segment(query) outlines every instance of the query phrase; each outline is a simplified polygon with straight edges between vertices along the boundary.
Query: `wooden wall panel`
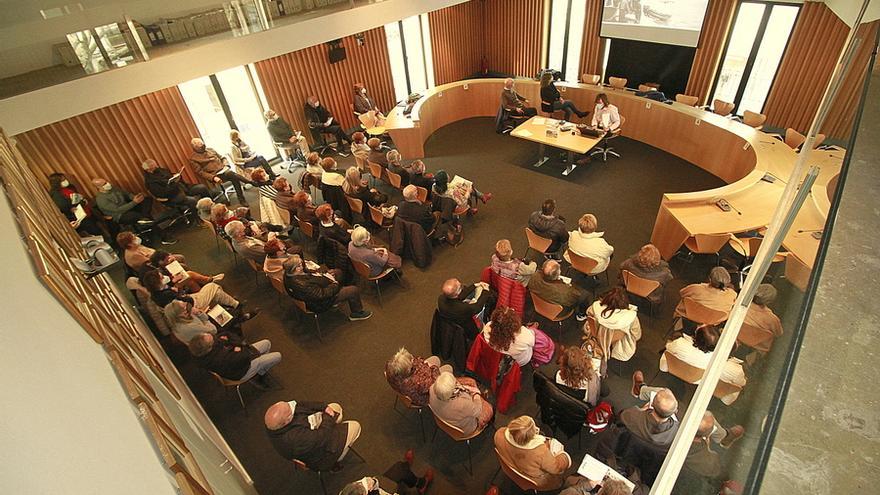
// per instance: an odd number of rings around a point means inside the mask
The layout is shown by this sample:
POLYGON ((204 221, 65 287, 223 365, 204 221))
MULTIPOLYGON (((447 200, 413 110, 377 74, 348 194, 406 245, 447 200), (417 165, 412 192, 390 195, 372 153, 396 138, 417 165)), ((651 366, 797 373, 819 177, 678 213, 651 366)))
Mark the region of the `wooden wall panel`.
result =
POLYGON ((720 59, 732 22, 738 0, 710 0, 700 39, 699 46, 696 51, 685 94, 698 97, 700 105, 706 104, 709 91, 720 63, 720 59))
POLYGON ((824 3, 814 2, 805 2, 796 23, 790 40, 764 107, 764 111, 769 125, 785 128, 791 127, 801 132, 806 132, 817 110, 848 33, 849 27, 832 12, 824 3))
POLYGON ((603 58, 602 55, 602 41, 599 36, 600 32, 600 26, 604 4, 604 0, 586 0, 586 10, 583 41, 581 51, 581 59, 579 76, 584 73, 601 75, 603 58))
MULTIPOLYGON (((102 177, 131 192, 145 192, 140 164, 145 158, 153 158, 176 173, 186 164, 191 151, 189 144, 190 138, 201 136, 176 86, 151 93, 26 132, 15 136, 19 149, 39 181, 46 185, 48 175, 55 172, 63 172, 88 195, 94 195, 91 179, 102 177)), ((198 182, 196 177, 187 166, 184 175, 188 182, 198 182)))
POLYGON ((483 18, 484 52, 490 70, 516 75, 532 77, 541 69, 541 55, 543 32, 544 0, 483 0, 483 18))
POLYGON ((880 19, 870 23, 862 24, 857 33, 857 37, 860 41, 850 69, 845 75, 839 93, 835 99, 825 122, 819 131, 834 139, 847 140, 851 134, 854 117, 862 95, 862 89, 870 58, 873 52, 877 48, 878 32, 880 28, 880 19))
POLYGON ((483 52, 482 13, 483 5, 481 1, 474 0, 428 13, 435 80, 435 84, 439 85, 464 79, 479 71, 483 52))
POLYGON ((296 129, 302 130, 307 139, 311 139, 304 113, 304 103, 309 95, 317 96, 324 106, 347 128, 353 128, 356 123, 351 108, 353 97, 353 84, 363 82, 380 108, 389 111, 395 104, 394 92, 384 28, 376 28, 365 32, 365 46, 358 46, 353 36, 343 37, 343 45, 346 50, 346 60, 330 65, 328 58, 328 48, 325 43, 254 63, 270 107, 280 115, 296 129))

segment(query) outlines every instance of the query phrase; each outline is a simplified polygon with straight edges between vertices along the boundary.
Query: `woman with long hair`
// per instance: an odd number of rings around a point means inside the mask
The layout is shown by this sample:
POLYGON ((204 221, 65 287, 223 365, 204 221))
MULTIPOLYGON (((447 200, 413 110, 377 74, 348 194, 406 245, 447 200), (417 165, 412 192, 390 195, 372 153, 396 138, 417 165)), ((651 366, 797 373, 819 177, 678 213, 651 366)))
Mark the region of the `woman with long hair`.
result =
MULTIPOLYGON (((588 320, 592 319, 595 323, 599 335, 591 335, 598 339, 603 348, 604 356, 623 361, 629 360, 636 351, 636 343, 641 337, 641 328, 636 307, 630 304, 626 289, 621 286, 616 286, 606 292, 587 309, 588 320), (610 344, 616 332, 622 332, 623 336, 611 348, 610 344)), ((584 333, 591 336, 589 320, 584 327, 584 333)))
POLYGON ((345 173, 345 180, 342 185, 343 190, 347 196, 358 199, 372 206, 379 206, 385 204, 388 200, 388 196, 375 189, 368 186, 367 181, 363 179, 361 171, 357 167, 353 166, 347 169, 345 173))
POLYGON ((513 358, 520 366, 524 366, 531 362, 535 366, 547 364, 552 358, 555 345, 549 337, 536 327, 529 327, 523 326, 520 317, 516 311, 509 307, 499 306, 492 312, 491 321, 484 326, 482 333, 484 340, 494 349, 513 358))
POLYGON ((565 121, 571 121, 571 117, 572 113, 577 114, 579 118, 584 118, 590 113, 581 111, 569 100, 563 99, 554 82, 552 73, 548 72, 544 72, 541 76, 540 83, 541 88, 540 91, 542 103, 542 111, 549 113, 561 110, 565 112, 565 121))
POLYGON ((555 377, 555 381, 565 393, 594 406, 598 404, 599 398, 607 394, 607 387, 603 387, 599 371, 595 368, 592 358, 580 347, 570 346, 572 347, 562 347, 557 359, 559 367, 555 377))

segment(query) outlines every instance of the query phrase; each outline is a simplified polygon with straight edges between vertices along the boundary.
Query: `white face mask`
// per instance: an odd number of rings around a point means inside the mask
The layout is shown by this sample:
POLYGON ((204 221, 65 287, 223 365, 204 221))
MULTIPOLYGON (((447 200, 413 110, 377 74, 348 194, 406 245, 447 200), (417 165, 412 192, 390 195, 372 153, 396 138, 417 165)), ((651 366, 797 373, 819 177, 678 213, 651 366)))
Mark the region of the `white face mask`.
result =
POLYGON ((60 186, 66 188, 70 186, 70 185, 69 181, 65 179, 66 180, 61 181, 60 186))
POLYGON ((600 110, 604 108, 604 104, 600 102, 596 104, 597 111, 598 110, 600 110))
POLYGON ((361 89, 361 91, 362 96, 367 94, 367 90, 365 88, 361 89))
POLYGON ((134 239, 134 242, 135 246, 139 246, 142 244, 142 240, 141 238, 136 236, 134 239))
POLYGON ((320 102, 315 101, 317 102, 314 103, 314 107, 316 108, 320 106, 320 102))
POLYGON ((108 183, 105 183, 101 188, 102 191, 109 192, 112 188, 112 184, 108 183))
POLYGON ((164 276, 163 275, 162 280, 163 285, 167 285, 170 284, 171 280, 170 277, 166 276, 164 276))

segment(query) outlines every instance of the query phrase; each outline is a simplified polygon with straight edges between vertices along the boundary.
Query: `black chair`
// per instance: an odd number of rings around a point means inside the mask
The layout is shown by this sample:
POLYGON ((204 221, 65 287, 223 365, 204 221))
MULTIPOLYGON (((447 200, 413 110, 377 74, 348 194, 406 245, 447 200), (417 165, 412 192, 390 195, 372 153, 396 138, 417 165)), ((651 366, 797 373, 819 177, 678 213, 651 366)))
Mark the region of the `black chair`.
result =
POLYGON ((558 385, 542 371, 534 371, 533 384, 536 395, 536 402, 539 408, 541 422, 552 430, 555 435, 558 429, 569 438, 577 434, 580 447, 580 433, 583 428, 586 417, 592 406, 588 403, 577 399, 563 391, 562 386, 558 385))
POLYGON ((456 373, 463 373, 466 368, 467 356, 476 334, 468 334, 464 328, 440 315, 439 310, 435 309, 430 330, 431 354, 437 356, 445 362, 451 362, 456 373))
POLYGON ((496 124, 496 133, 505 134, 510 132, 519 125, 529 119, 529 117, 525 115, 519 115, 513 114, 507 110, 503 106, 499 106, 499 109, 496 115, 495 126, 496 124))

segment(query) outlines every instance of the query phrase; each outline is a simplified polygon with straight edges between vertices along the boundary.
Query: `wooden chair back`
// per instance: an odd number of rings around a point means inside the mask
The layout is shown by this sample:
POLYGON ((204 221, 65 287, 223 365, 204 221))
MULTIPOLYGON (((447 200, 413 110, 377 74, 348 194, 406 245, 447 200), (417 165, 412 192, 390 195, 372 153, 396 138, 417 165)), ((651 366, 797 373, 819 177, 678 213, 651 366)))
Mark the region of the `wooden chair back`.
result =
POLYGON ((227 379, 214 372, 210 372, 213 377, 224 387, 233 387, 244 383, 250 380, 235 380, 227 379))
MULTIPOLYGON (((414 405, 413 400, 408 396, 397 391, 392 389, 395 393, 401 403, 403 403, 406 408, 416 410, 422 410, 423 406, 414 405)), ((388 380, 387 371, 383 371, 386 381, 390 384, 388 380)))
POLYGON ((358 170, 363 171, 368 170, 368 164, 367 160, 356 155, 354 157, 358 170))
POLYGON ((819 147, 824 141, 826 139, 826 135, 824 134, 818 133, 820 134, 817 134, 813 144, 813 149, 815 149, 819 147))
POLYGON ((589 276, 598 264, 597 260, 587 257, 581 256, 567 249, 567 255, 573 268, 579 272, 589 276))
POLYGON ((644 92, 655 91, 659 89, 659 85, 647 84, 639 84, 638 89, 639 92, 644 92))
POLYGON ((561 321, 571 316, 572 310, 565 314, 560 314, 564 308, 561 305, 549 302, 534 293, 530 291, 531 296, 535 310, 539 314, 551 321, 561 321))
POLYGON ((268 280, 269 279, 270 283, 275 290, 282 295, 288 295, 283 281, 271 276, 267 275, 268 280))
POLYGON ((263 271, 262 267, 257 264, 253 259, 247 258, 246 257, 247 264, 257 273, 263 273, 263 271))
POLYGON ((795 149, 799 148, 806 140, 806 136, 805 136, 792 128, 787 128, 784 137, 784 141, 790 148, 795 149))
POLYGON ((721 116, 728 116, 733 110, 735 106, 734 103, 727 102, 716 98, 713 102, 713 112, 721 116))
POLYGON ((422 204, 426 204, 428 201, 428 190, 425 188, 420 186, 416 186, 417 192, 417 198, 422 204))
POLYGON ((346 199, 351 211, 358 214, 363 214, 363 200, 356 198, 351 197, 346 195, 346 199))
POLYGON ((687 319, 701 324, 717 324, 726 320, 728 316, 728 312, 720 311, 707 307, 700 303, 688 297, 683 298, 686 317, 687 319))
POLYGON ((611 76, 613 77, 609 77, 609 83, 612 88, 617 89, 625 89, 628 81, 629 80, 625 78, 615 77, 611 76))
POLYGON ((695 254, 716 254, 722 247, 728 243, 731 237, 730 234, 695 234, 693 237, 693 242, 687 243, 687 247, 695 254))
POLYGON ((377 180, 383 180, 383 167, 379 164, 371 161, 367 161, 368 167, 371 175, 377 180))
POLYGON ((353 266, 358 275, 362 277, 367 280, 372 280, 371 271, 369 265, 361 261, 351 260, 353 266))
POLYGON ((721 399, 726 396, 743 391, 741 386, 740 386, 725 382, 719 380, 713 393, 716 398, 721 399))
POLYGON ((525 231, 528 241, 529 247, 532 249, 544 254, 549 247, 552 243, 553 240, 542 237, 538 235, 533 231, 526 226, 525 231))
POLYGON ((763 114, 745 110, 743 114, 743 123, 757 129, 761 129, 767 117, 763 114))
POLYGON ((462 430, 440 418, 432 412, 437 427, 443 431, 455 441, 467 441, 481 434, 484 429, 488 426, 488 424, 478 428, 469 435, 465 434, 462 430))
POLYGON ((705 370, 695 367, 681 360, 671 353, 664 350, 664 355, 666 360, 668 372, 672 375, 690 384, 697 384, 702 378, 705 370))
POLYGON ((749 324, 743 323, 737 337, 739 342, 757 351, 764 353, 769 352, 772 347, 774 336, 771 332, 766 331, 749 324))
POLYGON ((582 83, 587 84, 598 85, 601 81, 601 76, 594 74, 588 74, 584 73, 582 76, 582 83))
POLYGON ((627 291, 640 297, 646 298, 649 295, 661 285, 658 281, 650 280, 638 276, 627 270, 622 270, 622 276, 624 281, 624 285, 627 291))
POLYGON ((307 306, 304 301, 298 299, 292 298, 294 305, 298 307, 300 311, 301 311, 305 314, 315 314, 307 308, 307 306))
POLYGON ((303 234, 309 238, 313 239, 315 238, 314 227, 311 223, 303 220, 298 220, 298 225, 300 230, 303 234))
POLYGON ((675 97, 675 101, 686 105, 696 107, 700 99, 696 96, 694 96, 683 94, 677 94, 675 97))
POLYGON ((389 170, 385 170, 387 175, 389 184, 393 187, 397 189, 401 189, 402 180, 400 175, 389 170))
POLYGON ((536 481, 530 478, 516 469, 517 468, 500 453, 497 447, 494 448, 495 452, 502 470, 522 491, 529 491, 533 490, 537 492, 539 488, 539 486, 536 481))
POLYGON ((292 459, 292 463, 293 463, 296 470, 306 471, 310 471, 310 469, 304 462, 297 459, 292 459))
POLYGON ((385 218, 382 214, 380 209, 372 205, 368 205, 371 219, 376 225, 381 226, 385 226, 384 222, 385 218))

